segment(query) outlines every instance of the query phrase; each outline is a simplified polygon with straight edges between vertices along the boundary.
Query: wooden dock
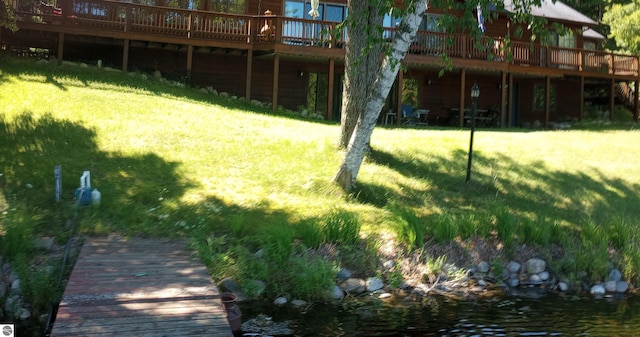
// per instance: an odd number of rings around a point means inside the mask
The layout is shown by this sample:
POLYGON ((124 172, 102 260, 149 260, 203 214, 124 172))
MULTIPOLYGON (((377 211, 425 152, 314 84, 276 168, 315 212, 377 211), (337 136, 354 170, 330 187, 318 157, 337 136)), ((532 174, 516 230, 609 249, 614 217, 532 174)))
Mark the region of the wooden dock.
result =
POLYGON ((185 241, 166 241, 154 239, 99 238, 85 240, 66 287, 51 333, 51 337, 76 336, 209 336, 232 337, 233 335, 218 293, 205 266, 194 258, 185 241))

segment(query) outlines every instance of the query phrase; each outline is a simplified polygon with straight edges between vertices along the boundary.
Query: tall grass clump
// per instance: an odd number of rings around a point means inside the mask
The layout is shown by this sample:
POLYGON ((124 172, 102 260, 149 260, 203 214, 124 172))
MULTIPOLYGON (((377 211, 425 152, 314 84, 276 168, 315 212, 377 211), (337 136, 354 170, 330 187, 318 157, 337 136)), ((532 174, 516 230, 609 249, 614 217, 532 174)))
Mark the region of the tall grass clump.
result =
POLYGON ((26 212, 20 212, 16 211, 7 212, 5 219, 0 218, 0 256, 13 261, 18 255, 29 256, 34 252, 33 241, 33 224, 32 219, 28 217, 26 212))
POLYGON ((590 220, 583 224, 580 234, 580 243, 576 246, 572 247, 574 251, 577 266, 582 270, 586 271, 593 281, 598 281, 603 280, 608 273, 608 265, 610 261, 609 250, 609 237, 603 227, 590 220))
POLYGON ((323 242, 323 233, 322 229, 319 225, 315 219, 307 219, 297 223, 295 230, 296 236, 301 239, 304 244, 308 247, 313 248, 318 248, 323 242))
POLYGON ((628 280, 634 284, 640 283, 640 248, 639 243, 635 242, 627 246, 623 254, 622 260, 620 264, 622 273, 624 278, 628 280))
POLYGON ((634 243, 632 238, 637 237, 638 228, 636 226, 632 226, 629 222, 624 219, 617 219, 610 225, 608 230, 611 244, 615 249, 625 249, 629 245, 634 243))
POLYGON ((395 216, 393 220, 396 234, 400 242, 411 248, 419 248, 423 246, 425 241, 426 227, 425 221, 416 215, 412 210, 398 205, 389 207, 395 216))
POLYGON ((49 313, 52 308, 60 299, 63 291, 58 287, 55 267, 35 267, 31 266, 30 261, 24 254, 19 254, 16 259, 13 265, 20 279, 20 288, 26 302, 30 304, 35 316, 39 316, 43 314, 49 313))
POLYGON ((519 230, 521 241, 528 244, 541 246, 549 243, 551 238, 555 233, 554 229, 555 227, 554 223, 547 221, 542 220, 538 221, 531 220, 527 219, 522 219, 519 230))
POLYGON ((302 298, 309 301, 322 300, 326 299, 333 284, 336 272, 330 262, 309 254, 305 253, 292 259, 288 267, 284 273, 290 281, 285 284, 289 294, 292 298, 302 298))
POLYGON ((507 252, 511 251, 514 247, 515 243, 515 236, 517 229, 517 222, 512 213, 505 209, 500 209, 495 215, 495 227, 496 225, 497 236, 502 243, 504 247, 507 252))
POLYGON ((438 243, 442 243, 454 240, 458 235, 459 229, 459 225, 457 219, 448 215, 439 215, 436 219, 431 230, 432 231, 434 240, 438 243))
POLYGON ((278 266, 283 266, 287 264, 294 252, 293 245, 294 233, 293 228, 285 224, 266 227, 259 235, 259 240, 260 246, 264 251, 264 255, 268 260, 270 262, 278 266))
POLYGON ((348 245, 352 245, 358 243, 360 240, 360 235, 361 225, 357 214, 343 209, 333 209, 325 216, 320 221, 320 226, 322 229, 323 237, 325 242, 348 245))

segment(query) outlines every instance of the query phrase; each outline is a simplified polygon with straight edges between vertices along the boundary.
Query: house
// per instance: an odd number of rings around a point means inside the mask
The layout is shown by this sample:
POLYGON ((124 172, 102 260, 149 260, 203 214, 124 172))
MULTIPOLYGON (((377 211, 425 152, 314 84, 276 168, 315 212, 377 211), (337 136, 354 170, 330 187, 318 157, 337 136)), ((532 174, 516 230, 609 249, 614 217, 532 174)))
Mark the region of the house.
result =
MULTIPOLYGON (((177 0, 139 0, 132 2, 101 0, 49 0, 45 3, 31 0, 10 0, 21 28, 16 32, 0 30, 0 46, 4 49, 35 47, 50 51, 60 60, 81 60, 94 63, 99 59, 106 65, 126 70, 161 71, 165 77, 186 80, 195 85, 209 87, 248 99, 272 103, 274 110, 279 106, 295 110, 301 107, 317 112, 330 120, 339 120, 344 68, 344 33, 339 36, 330 33, 347 15, 346 0, 319 3, 317 16, 312 18, 310 0, 177 0)), ((507 0, 504 12, 497 13, 495 20, 485 22, 485 31, 479 42, 467 34, 448 34, 438 31, 437 18, 443 12, 430 8, 405 59, 406 71, 400 72, 380 121, 400 124, 398 117, 403 105, 425 112, 429 123, 462 126, 469 122, 470 88, 476 83, 482 92, 477 101, 478 123, 487 126, 531 126, 584 119, 586 107, 594 106, 612 119, 615 103, 627 102, 637 118, 639 82, 638 57, 613 53, 597 49, 604 37, 593 30, 597 23, 559 1, 543 0, 541 6, 532 9, 532 14, 546 18, 549 23, 561 23, 568 29, 561 35, 552 30, 549 44, 530 43, 530 32, 524 27, 522 36, 515 34, 517 27, 506 14, 514 6, 507 0), (449 55, 453 67, 439 76, 444 66, 442 53, 449 55)), ((393 19, 386 17, 384 34, 394 34, 393 19)))

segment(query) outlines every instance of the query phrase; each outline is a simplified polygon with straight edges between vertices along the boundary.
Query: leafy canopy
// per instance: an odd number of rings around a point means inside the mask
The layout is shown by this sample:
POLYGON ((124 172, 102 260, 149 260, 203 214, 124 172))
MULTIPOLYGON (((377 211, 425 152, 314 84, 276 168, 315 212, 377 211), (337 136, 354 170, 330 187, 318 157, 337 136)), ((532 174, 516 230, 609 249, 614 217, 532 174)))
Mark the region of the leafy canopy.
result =
POLYGON ((632 54, 636 54, 640 53, 640 0, 635 0, 626 4, 613 4, 607 12, 603 16, 603 22, 610 26, 610 33, 609 37, 614 38, 619 49, 632 54))

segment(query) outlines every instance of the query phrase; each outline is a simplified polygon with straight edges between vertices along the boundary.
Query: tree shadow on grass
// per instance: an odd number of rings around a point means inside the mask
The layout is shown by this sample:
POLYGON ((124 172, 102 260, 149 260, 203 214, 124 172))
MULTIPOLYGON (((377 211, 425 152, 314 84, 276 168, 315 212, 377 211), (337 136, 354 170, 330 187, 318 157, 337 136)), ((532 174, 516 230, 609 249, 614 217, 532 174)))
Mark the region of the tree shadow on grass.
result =
POLYGON ((11 121, 0 119, 0 168, 2 175, 0 182, 0 192, 6 201, 5 210, 20 207, 34 210, 29 214, 40 215, 39 221, 44 224, 44 231, 64 228, 65 221, 72 216, 75 205, 75 193, 80 185, 80 177, 85 170, 91 171, 91 187, 96 188, 102 193, 102 204, 98 207, 92 207, 78 215, 86 232, 106 232, 117 231, 125 233, 159 234, 163 232, 159 220, 149 210, 178 200, 193 183, 178 173, 179 163, 167 161, 152 153, 129 155, 102 151, 97 144, 95 131, 75 122, 56 119, 51 113, 36 119, 27 110, 11 121), (54 169, 57 164, 62 166, 62 202, 56 203, 54 169))
POLYGON ((596 167, 585 167, 591 173, 561 171, 550 168, 542 160, 524 165, 506 155, 485 156, 480 152, 474 154, 470 184, 465 184, 467 151, 459 150, 447 157, 429 155, 416 158, 415 154, 391 153, 374 148, 369 157, 373 164, 384 166, 396 171, 403 177, 420 180, 432 188, 424 191, 401 181, 396 183, 401 186, 402 195, 381 185, 360 182, 360 202, 381 206, 394 202, 416 208, 428 208, 456 215, 466 215, 479 221, 489 221, 499 210, 506 210, 515 215, 518 223, 525 218, 529 221, 555 221, 571 226, 577 231, 587 221, 593 221, 606 227, 620 221, 637 221, 637 209, 634 205, 640 204, 640 185, 607 176, 596 167))

